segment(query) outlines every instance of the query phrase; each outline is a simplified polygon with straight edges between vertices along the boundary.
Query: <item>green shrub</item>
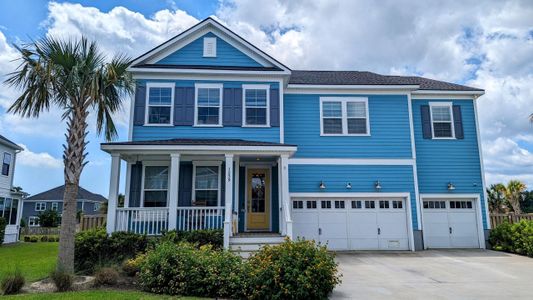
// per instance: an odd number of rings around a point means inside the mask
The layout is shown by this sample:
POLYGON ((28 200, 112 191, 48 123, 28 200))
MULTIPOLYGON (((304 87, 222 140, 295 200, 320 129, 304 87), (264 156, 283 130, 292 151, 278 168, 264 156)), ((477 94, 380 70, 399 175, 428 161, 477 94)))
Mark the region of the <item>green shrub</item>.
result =
POLYGON ((522 221, 512 224, 506 222, 492 229, 489 237, 489 241, 493 249, 496 250, 516 253, 533 257, 533 221, 521 220, 522 221))
POLYGON ((221 249, 223 245, 223 230, 219 229, 209 229, 207 230, 185 231, 180 231, 172 230, 164 233, 161 239, 163 241, 170 241, 176 243, 183 242, 187 242, 199 245, 197 246, 210 245, 217 249, 221 249))
POLYGON ((95 273, 95 286, 113 286, 117 284, 119 278, 119 274, 115 268, 109 267, 105 267, 100 269, 95 273))
POLYGON ((2 217, 0 217, 0 247, 3 244, 5 232, 5 228, 7 224, 6 219, 2 217))
POLYGON ((30 242, 30 238, 31 240, 30 236, 24 236, 24 242, 30 242))
POLYGON ((59 226, 60 221, 60 217, 58 212, 57 211, 48 209, 43 212, 39 213, 38 217, 40 226, 43 227, 55 227, 59 226))
POLYGON ((59 268, 54 270, 50 273, 50 278, 51 278, 55 286, 57 291, 60 292, 70 291, 72 289, 73 281, 73 275, 65 271, 61 268, 59 268))
POLYGON ((39 240, 37 236, 31 236, 30 241, 30 242, 35 243, 39 241, 37 240, 39 240))
POLYGON ((177 243, 166 241, 156 246, 154 250, 149 252, 142 262, 138 281, 143 290, 155 293, 161 293, 173 295, 184 295, 209 297, 242 298, 245 289, 247 272, 246 265, 241 258, 229 252, 214 250, 212 246, 203 246, 198 249, 195 245, 183 242, 177 243))
POLYGON ((146 254, 143 253, 138 255, 134 258, 129 259, 123 262, 122 269, 126 275, 131 277, 135 276, 139 271, 140 273, 140 268, 143 261, 146 257, 146 254))
POLYGON ((4 295, 10 295, 19 293, 25 283, 25 279, 21 272, 17 269, 14 273, 10 274, 7 275, 2 278, 1 285, 2 290, 4 295))
POLYGON ((115 232, 109 237, 104 229, 96 229, 82 232, 76 234, 75 251, 75 267, 77 271, 93 273, 97 266, 102 266, 118 264, 122 263, 124 260, 135 257, 136 255, 145 251, 148 245, 148 240, 146 236, 131 233, 121 232, 115 232))
POLYGON ((314 241, 301 240, 293 241, 288 240, 281 244, 274 246, 265 246, 248 260, 250 270, 249 277, 249 288, 247 292, 247 298, 252 299, 327 299, 328 295, 340 281, 340 276, 337 269, 337 264, 334 260, 334 256, 326 250, 326 246, 316 245, 314 241))
POLYGON ((25 228, 27 226, 26 222, 24 218, 21 218, 20 221, 20 226, 21 228, 25 228))
POLYGON ((42 242, 48 242, 48 236, 44 235, 43 235, 40 240, 42 242))

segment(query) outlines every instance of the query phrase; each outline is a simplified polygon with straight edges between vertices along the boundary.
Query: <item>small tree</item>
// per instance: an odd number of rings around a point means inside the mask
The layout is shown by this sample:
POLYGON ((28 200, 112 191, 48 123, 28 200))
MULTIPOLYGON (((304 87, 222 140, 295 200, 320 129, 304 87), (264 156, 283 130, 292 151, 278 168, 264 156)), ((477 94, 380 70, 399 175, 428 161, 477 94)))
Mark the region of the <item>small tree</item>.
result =
POLYGON ((511 207, 516 214, 521 214, 522 212, 520 205, 523 198, 523 193, 526 189, 526 185, 522 182, 518 180, 511 180, 507 185, 505 192, 505 197, 511 207))
POLYGON ((45 211, 41 213, 38 215, 39 223, 41 227, 57 227, 59 224, 60 218, 58 212, 54 210, 45 210, 45 211))
POLYGON ((499 183, 497 184, 492 184, 487 190, 489 209, 491 213, 500 213, 504 212, 506 206, 506 202, 505 195, 506 188, 503 184, 499 183))

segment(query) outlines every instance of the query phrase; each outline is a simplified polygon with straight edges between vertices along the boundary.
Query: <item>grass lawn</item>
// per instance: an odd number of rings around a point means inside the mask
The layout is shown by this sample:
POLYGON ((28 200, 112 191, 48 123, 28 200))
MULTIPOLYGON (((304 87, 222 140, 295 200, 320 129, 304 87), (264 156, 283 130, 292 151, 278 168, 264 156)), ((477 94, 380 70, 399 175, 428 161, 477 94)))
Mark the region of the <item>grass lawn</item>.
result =
POLYGON ((23 274, 25 276, 26 282, 33 282, 45 278, 55 266, 58 252, 58 242, 39 242, 37 243, 19 243, 11 245, 2 245, 0 248, 0 274, 5 274, 18 268, 23 274))
POLYGON ((151 294, 141 292, 133 291, 100 290, 92 290, 88 291, 73 292, 59 293, 50 293, 30 294, 26 294, 11 296, 5 296, 1 299, 23 299, 27 300, 54 299, 118 299, 123 299, 134 300, 141 299, 145 300, 160 299, 183 299, 185 300, 202 299, 204 298, 181 297, 174 297, 151 294))

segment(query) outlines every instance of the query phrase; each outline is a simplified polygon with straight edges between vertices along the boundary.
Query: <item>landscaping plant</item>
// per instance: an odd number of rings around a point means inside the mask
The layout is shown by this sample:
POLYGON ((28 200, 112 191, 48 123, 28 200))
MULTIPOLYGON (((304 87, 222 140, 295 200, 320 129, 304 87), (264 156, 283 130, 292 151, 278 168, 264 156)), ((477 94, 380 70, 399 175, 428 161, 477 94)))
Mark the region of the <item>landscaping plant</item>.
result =
POLYGON ((60 219, 59 213, 57 211, 48 209, 43 212, 39 213, 38 217, 40 226, 43 227, 49 228, 53 227, 57 227, 59 225, 60 219))
POLYGON ((116 285, 119 279, 119 274, 115 268, 111 267, 106 267, 99 269, 95 274, 95 286, 112 286, 116 285))
POLYGON ((134 258, 129 259, 124 261, 122 265, 122 269, 126 275, 131 277, 135 276, 138 272, 140 272, 141 265, 145 258, 146 258, 146 254, 143 253, 138 255, 134 258))
POLYGON ((25 279, 20 270, 16 269, 13 273, 5 275, 2 279, 1 284, 2 291, 4 295, 10 295, 19 293, 25 283, 25 279))
POLYGON ((214 248, 221 249, 223 245, 223 229, 207 229, 205 230, 183 231, 170 230, 172 231, 165 232, 161 238, 162 241, 170 241, 175 243, 182 242, 187 242, 195 244, 199 246, 210 245, 214 248))
POLYGON ((492 229, 489 238, 489 242, 493 249, 496 250, 510 252, 533 257, 533 221, 521 220, 520 222, 512 224, 506 222, 492 229))
POLYGON ((5 228, 7 224, 6 219, 2 217, 0 217, 0 247, 3 244, 5 232, 5 228))
POLYGON ((73 275, 69 272, 67 272, 60 267, 59 268, 55 268, 50 274, 50 278, 51 278, 58 292, 63 292, 72 290, 73 280, 73 275))

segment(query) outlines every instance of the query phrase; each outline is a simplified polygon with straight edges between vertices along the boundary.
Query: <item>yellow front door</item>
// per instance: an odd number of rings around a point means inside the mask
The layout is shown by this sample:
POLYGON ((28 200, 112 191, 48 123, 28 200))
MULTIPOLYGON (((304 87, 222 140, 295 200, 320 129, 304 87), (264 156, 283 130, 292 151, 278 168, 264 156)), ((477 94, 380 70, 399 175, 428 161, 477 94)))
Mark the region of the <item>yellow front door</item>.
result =
POLYGON ((248 169, 247 178, 247 230, 269 230, 270 224, 270 169, 248 169))

